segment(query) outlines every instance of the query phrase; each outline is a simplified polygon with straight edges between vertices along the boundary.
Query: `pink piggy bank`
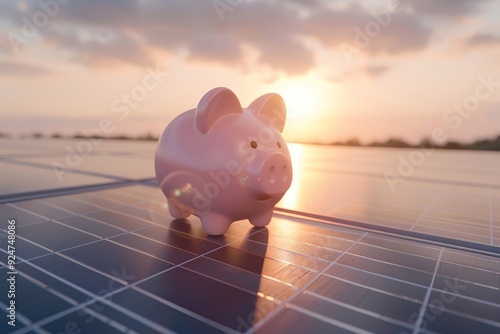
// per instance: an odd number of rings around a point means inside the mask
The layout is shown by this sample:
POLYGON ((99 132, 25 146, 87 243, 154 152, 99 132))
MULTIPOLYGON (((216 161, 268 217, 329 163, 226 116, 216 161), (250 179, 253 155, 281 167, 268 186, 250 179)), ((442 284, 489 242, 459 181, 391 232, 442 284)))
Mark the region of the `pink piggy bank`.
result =
POLYGON ((283 99, 277 94, 272 93, 261 96, 243 110, 235 94, 227 88, 214 88, 204 95, 196 108, 185 112, 177 117, 168 125, 159 139, 155 157, 156 176, 160 186, 167 199, 170 213, 174 218, 185 219, 192 213, 200 218, 204 229, 208 235, 221 235, 225 233, 232 222, 247 218, 254 226, 263 227, 270 222, 275 204, 281 199, 290 186, 292 179, 292 168, 288 147, 281 134, 285 124, 286 110, 283 99))

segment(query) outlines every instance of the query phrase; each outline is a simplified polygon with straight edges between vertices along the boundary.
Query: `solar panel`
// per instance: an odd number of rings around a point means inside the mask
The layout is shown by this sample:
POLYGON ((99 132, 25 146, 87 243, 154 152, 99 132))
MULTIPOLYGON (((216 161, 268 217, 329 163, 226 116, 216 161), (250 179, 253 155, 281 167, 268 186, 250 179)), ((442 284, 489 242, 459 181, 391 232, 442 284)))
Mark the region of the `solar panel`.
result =
POLYGON ((3 313, 0 333, 235 333, 369 333, 500 333, 500 198, 500 172, 489 166, 498 166, 499 155, 473 152, 438 152, 392 192, 382 173, 397 167, 399 150, 342 148, 301 145, 291 145, 295 176, 291 189, 276 208, 271 224, 265 229, 255 229, 246 221, 235 222, 224 236, 212 237, 205 234, 198 219, 192 216, 186 221, 174 219, 169 215, 165 199, 155 182, 152 160, 155 143, 105 141, 78 165, 68 170, 61 183, 52 169, 52 161, 64 161, 67 154, 64 147, 78 142, 59 140, 1 140, 0 145, 2 181, 0 188, 0 216, 3 220, 0 235, 0 305, 3 313), (8 276, 8 219, 16 220, 15 327, 8 325, 8 276))

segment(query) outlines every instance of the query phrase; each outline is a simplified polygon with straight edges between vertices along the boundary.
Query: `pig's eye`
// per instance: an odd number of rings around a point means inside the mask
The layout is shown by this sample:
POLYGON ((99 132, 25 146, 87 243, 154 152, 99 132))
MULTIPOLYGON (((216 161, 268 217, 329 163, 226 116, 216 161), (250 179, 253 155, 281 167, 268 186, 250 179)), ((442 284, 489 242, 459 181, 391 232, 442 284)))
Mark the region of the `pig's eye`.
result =
POLYGON ((256 149, 258 145, 256 141, 251 141, 250 144, 251 147, 255 149, 255 147, 256 149))
POLYGON ((278 140, 277 144, 278 148, 282 149, 281 148, 281 144, 278 140))

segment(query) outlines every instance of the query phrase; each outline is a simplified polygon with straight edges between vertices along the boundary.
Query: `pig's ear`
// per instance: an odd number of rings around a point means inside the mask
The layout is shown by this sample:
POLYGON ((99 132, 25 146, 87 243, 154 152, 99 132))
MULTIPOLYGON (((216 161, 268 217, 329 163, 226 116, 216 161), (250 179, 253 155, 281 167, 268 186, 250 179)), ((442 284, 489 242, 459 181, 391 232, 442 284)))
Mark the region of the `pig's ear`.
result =
POLYGON ((195 128, 201 133, 206 134, 219 119, 229 114, 235 114, 242 113, 242 109, 239 101, 235 94, 230 89, 222 87, 218 87, 211 90, 204 95, 197 106, 195 113, 195 128))
POLYGON ((284 101, 281 96, 275 93, 270 93, 262 96, 253 101, 247 108, 256 114, 266 123, 277 130, 282 132, 285 124, 286 118, 286 109, 284 101))

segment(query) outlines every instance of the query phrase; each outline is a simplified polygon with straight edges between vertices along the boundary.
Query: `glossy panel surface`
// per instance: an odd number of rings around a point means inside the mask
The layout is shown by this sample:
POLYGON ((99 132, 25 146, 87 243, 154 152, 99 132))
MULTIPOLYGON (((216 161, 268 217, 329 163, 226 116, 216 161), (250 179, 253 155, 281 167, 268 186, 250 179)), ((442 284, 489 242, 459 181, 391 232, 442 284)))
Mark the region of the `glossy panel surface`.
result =
MULTIPOLYGON (((291 190, 277 206, 297 214, 276 210, 268 228, 256 229, 246 220, 235 222, 223 236, 211 237, 204 232, 199 219, 177 220, 170 216, 163 195, 153 180, 135 181, 138 176, 147 175, 148 162, 145 158, 155 147, 154 143, 105 142, 96 149, 93 170, 76 169, 74 174, 86 182, 66 193, 61 193, 67 186, 43 187, 44 193, 25 193, 23 198, 3 184, 15 184, 14 179, 0 184, 0 193, 9 193, 0 206, 0 257, 0 291, 7 291, 7 219, 15 218, 17 227, 16 253, 18 324, 14 331, 3 322, 0 327, 2 333, 54 332, 135 333, 233 333, 237 331, 252 333, 405 333, 461 333, 470 332, 495 333, 500 331, 500 254, 482 252, 478 245, 494 246, 500 243, 500 185, 497 176, 498 155, 473 152, 437 152, 392 192, 384 177, 384 172, 397 170, 398 156, 408 154, 406 150, 319 147, 290 145, 295 174, 291 190), (97 174, 114 172, 110 166, 100 166, 99 156, 117 156, 142 162, 130 165, 139 170, 115 172, 103 179, 113 183, 103 188, 88 188, 97 174), (434 235, 470 242, 464 247, 431 241, 434 235), (422 232, 419 238, 409 237, 403 231, 422 232), (392 235, 381 233, 387 227, 395 228, 392 235)), ((24 159, 49 159, 64 157, 66 145, 74 145, 74 141, 36 142, 27 140, 0 151, 9 166, 28 168, 33 176, 54 172, 49 168, 25 164, 24 159)), ((4 309, 6 297, 1 297, 0 306, 4 309)))

